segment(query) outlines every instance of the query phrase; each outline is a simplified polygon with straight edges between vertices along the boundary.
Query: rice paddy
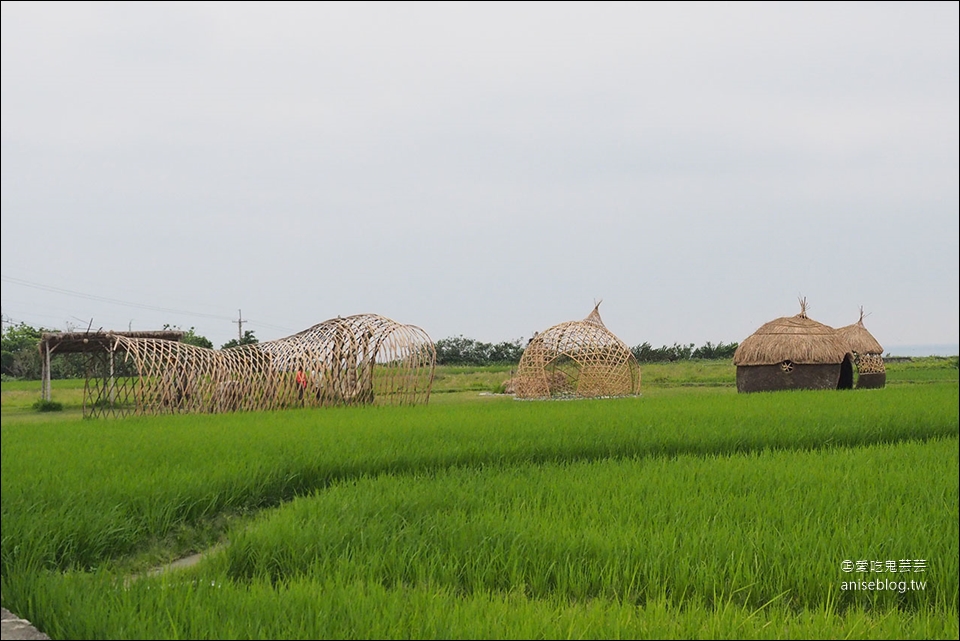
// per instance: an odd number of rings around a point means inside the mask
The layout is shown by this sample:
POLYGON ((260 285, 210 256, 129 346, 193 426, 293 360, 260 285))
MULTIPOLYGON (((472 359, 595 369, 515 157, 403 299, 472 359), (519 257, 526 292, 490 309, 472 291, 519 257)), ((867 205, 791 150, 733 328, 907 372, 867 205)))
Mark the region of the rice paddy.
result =
MULTIPOLYGON (((342 408, 84 421, 69 411, 39 420, 12 401, 5 382, 2 436, 2 603, 55 638, 958 638, 958 473, 958 388, 955 368, 945 376, 910 373, 917 381, 899 384, 892 366, 889 386, 881 390, 736 394, 730 381, 643 387, 637 398, 524 403, 500 396, 437 394, 446 401, 419 407, 342 408), (206 553, 196 565, 155 573, 150 569, 197 551, 206 553)), ((717 372, 696 374, 712 382, 717 372)))

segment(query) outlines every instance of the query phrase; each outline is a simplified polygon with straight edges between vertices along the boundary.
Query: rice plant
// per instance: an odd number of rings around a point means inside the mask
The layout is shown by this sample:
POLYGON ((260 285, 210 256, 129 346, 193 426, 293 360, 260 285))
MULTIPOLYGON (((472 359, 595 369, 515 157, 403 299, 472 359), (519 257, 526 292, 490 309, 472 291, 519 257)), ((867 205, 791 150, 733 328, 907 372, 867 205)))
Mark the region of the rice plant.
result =
POLYGON ((747 395, 706 387, 628 399, 586 401, 469 403, 421 407, 315 410, 97 421, 12 419, 4 412, 2 433, 2 596, 4 604, 56 638, 557 638, 580 637, 736 638, 837 636, 955 638, 957 626, 958 393, 956 383, 928 383, 861 392, 793 392, 747 395), (217 544, 221 547, 195 568, 149 576, 147 566, 217 544), (899 590, 899 579, 925 581, 924 589, 899 590), (881 578, 894 588, 859 588, 881 578))

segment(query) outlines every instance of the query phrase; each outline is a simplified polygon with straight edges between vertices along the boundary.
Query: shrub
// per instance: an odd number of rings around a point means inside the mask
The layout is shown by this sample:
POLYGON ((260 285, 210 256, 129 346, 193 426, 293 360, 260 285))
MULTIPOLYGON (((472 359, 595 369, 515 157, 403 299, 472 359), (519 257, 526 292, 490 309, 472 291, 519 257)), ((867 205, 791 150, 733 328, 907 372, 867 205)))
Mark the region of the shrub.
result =
POLYGON ((44 400, 42 399, 35 402, 32 407, 37 411, 42 412, 63 411, 63 405, 59 402, 44 400))

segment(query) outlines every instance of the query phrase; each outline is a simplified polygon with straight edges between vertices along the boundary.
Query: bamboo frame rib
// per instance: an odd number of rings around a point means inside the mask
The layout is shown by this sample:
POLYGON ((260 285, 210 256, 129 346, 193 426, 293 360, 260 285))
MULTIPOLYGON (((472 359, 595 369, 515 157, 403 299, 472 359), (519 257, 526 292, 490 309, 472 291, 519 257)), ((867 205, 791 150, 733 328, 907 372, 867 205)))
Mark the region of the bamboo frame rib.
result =
POLYGON ((640 368, 631 350, 605 327, 599 315, 599 302, 584 320, 560 323, 536 335, 526 347, 520 361, 515 382, 516 397, 523 398, 601 397, 637 395, 640 388, 640 368))
POLYGON ((206 349, 170 340, 115 335, 111 344, 99 343, 99 349, 90 350, 84 409, 85 416, 120 416, 129 414, 202 413, 273 410, 294 407, 323 407, 341 405, 396 405, 427 404, 431 390, 436 362, 435 345, 420 327, 402 324, 371 313, 331 319, 297 334, 278 340, 220 350, 206 349))

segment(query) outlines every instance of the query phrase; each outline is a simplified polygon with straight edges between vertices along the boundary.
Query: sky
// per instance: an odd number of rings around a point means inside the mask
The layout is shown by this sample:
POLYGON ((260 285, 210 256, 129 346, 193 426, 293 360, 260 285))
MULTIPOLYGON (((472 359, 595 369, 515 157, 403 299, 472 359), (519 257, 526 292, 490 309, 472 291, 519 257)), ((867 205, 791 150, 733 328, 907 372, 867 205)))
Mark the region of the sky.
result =
POLYGON ((218 346, 249 330, 262 341, 286 337, 336 316, 373 313, 422 328, 433 340, 461 336, 484 342, 525 340, 554 324, 585 318, 597 304, 607 327, 629 346, 740 342, 769 320, 797 314, 805 298, 809 317, 835 327, 863 321, 887 352, 894 346, 958 344, 958 217, 960 213, 960 19, 957 2, 705 3, 550 2, 244 3, 39 3, 3 1, 2 6, 2 236, 2 321, 64 331, 194 329, 218 346))

